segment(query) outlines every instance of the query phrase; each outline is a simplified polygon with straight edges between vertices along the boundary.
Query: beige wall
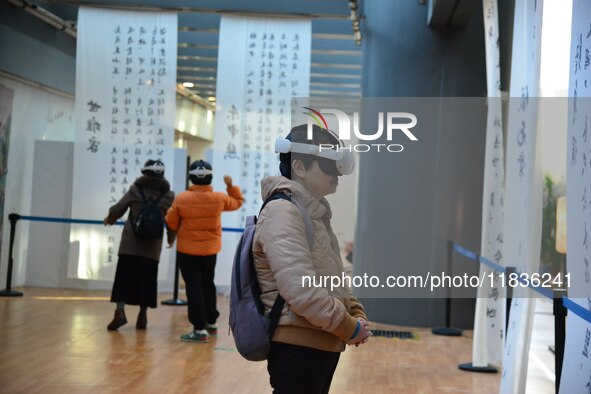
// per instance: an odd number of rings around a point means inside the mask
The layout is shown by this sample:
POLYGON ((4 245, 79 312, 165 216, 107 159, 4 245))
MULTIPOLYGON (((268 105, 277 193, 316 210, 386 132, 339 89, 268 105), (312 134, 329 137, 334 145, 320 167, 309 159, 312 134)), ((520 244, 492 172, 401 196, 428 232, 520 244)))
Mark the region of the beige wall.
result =
POLYGON ((185 148, 191 161, 202 159, 206 160, 206 151, 213 146, 214 131, 215 113, 188 99, 177 95, 175 127, 175 146, 181 148, 185 148))
POLYGON ((209 110, 198 104, 184 97, 177 95, 176 105, 175 130, 185 133, 189 136, 197 137, 204 140, 213 141, 214 131, 214 120, 215 116, 213 111, 209 110))
POLYGON ((213 142, 189 136, 188 137, 185 133, 181 133, 177 130, 175 133, 175 147, 184 148, 187 150, 187 154, 191 161, 197 160, 201 159, 206 160, 206 150, 213 148, 213 142))

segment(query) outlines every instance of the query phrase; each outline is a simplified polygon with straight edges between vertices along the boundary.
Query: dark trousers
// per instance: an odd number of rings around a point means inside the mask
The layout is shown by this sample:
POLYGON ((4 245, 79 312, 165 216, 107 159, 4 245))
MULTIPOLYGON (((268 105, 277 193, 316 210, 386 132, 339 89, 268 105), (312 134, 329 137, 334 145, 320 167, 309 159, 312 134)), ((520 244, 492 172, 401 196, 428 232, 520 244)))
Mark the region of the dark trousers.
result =
POLYGON ((177 262, 186 286, 186 291, 188 311, 188 317, 195 330, 203 330, 207 324, 214 325, 220 313, 216 310, 216 288, 214 282, 215 267, 217 255, 203 256, 197 256, 189 255, 177 252, 177 262))
POLYGON ((267 367, 270 377, 270 383, 274 390, 273 393, 277 394, 300 393, 313 394, 328 393, 334 373, 340 356, 340 352, 330 352, 294 345, 276 342, 272 342, 269 354, 267 359, 268 363, 267 367))

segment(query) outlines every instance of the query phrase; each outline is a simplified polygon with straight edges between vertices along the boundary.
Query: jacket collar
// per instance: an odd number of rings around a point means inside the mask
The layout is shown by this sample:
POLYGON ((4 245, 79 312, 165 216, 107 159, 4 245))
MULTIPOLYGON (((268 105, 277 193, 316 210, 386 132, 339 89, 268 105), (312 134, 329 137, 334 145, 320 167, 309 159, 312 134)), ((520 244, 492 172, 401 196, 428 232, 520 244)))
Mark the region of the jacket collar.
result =
POLYGON ((170 185, 168 181, 162 177, 159 177, 142 175, 134 182, 136 186, 143 188, 150 189, 162 192, 170 190, 170 185))
POLYGON ((264 178, 261 182, 261 195, 264 201, 273 194, 277 192, 284 192, 296 198, 308 211, 311 217, 316 219, 326 216, 330 219, 332 214, 328 201, 324 198, 318 200, 311 195, 308 190, 303 187, 300 183, 281 176, 271 176, 264 178))
POLYGON ((191 185, 189 188, 190 191, 203 192, 211 192, 213 191, 213 187, 210 185, 191 185))

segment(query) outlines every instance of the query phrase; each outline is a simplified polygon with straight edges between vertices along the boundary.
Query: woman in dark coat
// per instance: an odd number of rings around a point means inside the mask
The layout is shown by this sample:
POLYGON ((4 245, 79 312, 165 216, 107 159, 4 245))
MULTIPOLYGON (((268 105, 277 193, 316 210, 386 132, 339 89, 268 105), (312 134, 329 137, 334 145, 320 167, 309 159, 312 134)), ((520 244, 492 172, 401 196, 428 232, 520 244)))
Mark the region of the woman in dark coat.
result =
MULTIPOLYGON (((143 203, 142 190, 146 200, 158 201, 157 205, 163 218, 174 199, 174 193, 170 189, 170 184, 164 177, 164 164, 160 161, 148 160, 142 169, 142 176, 137 179, 120 201, 111 207, 108 215, 104 220, 105 225, 112 225, 130 209, 129 217, 124 226, 118 253, 119 257, 110 301, 117 304, 113 320, 108 326, 108 330, 116 330, 127 322, 124 309, 125 304, 140 305, 140 310, 137 318, 136 329, 145 329, 147 325, 147 307, 156 308, 157 304, 157 273, 162 244, 162 238, 154 239, 145 239, 138 237, 132 228, 132 220, 140 211, 143 203)), ((173 242, 175 236, 173 232, 168 232, 168 241, 173 242)))

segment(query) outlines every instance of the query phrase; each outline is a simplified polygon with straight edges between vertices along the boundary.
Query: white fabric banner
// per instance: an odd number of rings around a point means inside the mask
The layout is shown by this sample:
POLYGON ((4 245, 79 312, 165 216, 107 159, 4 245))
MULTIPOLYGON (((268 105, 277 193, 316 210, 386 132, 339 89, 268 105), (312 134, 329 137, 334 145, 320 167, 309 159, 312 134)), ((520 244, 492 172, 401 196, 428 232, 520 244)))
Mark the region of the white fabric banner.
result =
MULTIPOLYGON (((502 118, 500 62, 498 16, 497 0, 483 0, 484 22, 488 99, 487 129, 483 194, 481 255, 500 264, 502 259, 503 233, 504 163, 502 118)), ((494 286, 490 283, 478 289, 474 325, 472 363, 473 367, 501 366, 505 334, 505 289, 496 281, 494 286)), ((480 275, 489 275, 494 271, 481 263, 480 275)))
MULTIPOLYGON (((32 185, 35 161, 35 140, 73 141, 74 131, 74 104, 73 100, 9 78, 0 77, 0 83, 14 90, 14 102, 12 110, 11 130, 24 130, 24 132, 12 132, 10 138, 10 152, 7 166, 10 170, 10 175, 6 178, 5 193, 5 212, 9 213, 14 212, 25 214, 39 214, 31 210, 32 196, 37 191, 36 186, 44 189, 45 185, 32 185)), ((37 246, 30 243, 30 233, 31 225, 37 225, 28 221, 22 220, 17 226, 13 254, 14 260, 28 264, 15 264, 13 275, 13 284, 20 285, 25 284, 27 272, 27 266, 30 262, 30 251, 37 246)), ((10 231, 3 231, 3 244, 8 245, 10 231)), ((0 269, 0 283, 5 283, 6 269, 0 269)), ((2 250, 2 261, 7 261, 8 250, 5 246, 2 250)), ((8 225, 8 218, 5 214, 5 230, 8 225)))
MULTIPOLYGON (((172 184, 175 103, 177 36, 177 17, 175 13, 165 13, 109 10, 80 7, 78 18, 76 91, 76 107, 72 217, 78 219, 103 219, 106 215, 109 207, 119 200, 138 176, 141 168, 147 159, 160 159, 166 164, 166 177, 172 184)), ((89 225, 72 225, 71 240, 79 246, 78 258, 69 265, 69 275, 83 279, 113 279, 121 230, 119 226, 106 228, 89 225)), ((160 273, 167 273, 166 267, 161 267, 160 273)), ((168 249, 163 248, 163 255, 169 253, 168 249)))
MULTIPOLYGON (((311 21, 302 19, 272 19, 249 17, 222 16, 220 27, 217 84, 217 103, 213 159, 214 189, 225 190, 222 180, 224 174, 232 175, 235 184, 241 187, 246 201, 239 212, 223 214, 222 220, 225 227, 242 227, 246 216, 258 213, 262 202, 260 195, 260 181, 265 175, 278 175, 278 156, 274 152, 274 142, 277 137, 285 137, 291 128, 291 98, 296 97, 309 97, 311 42, 311 21)), ((238 235, 224 233, 223 245, 232 245, 231 249, 224 247, 218 261, 230 263, 238 235)), ((229 284, 231 266, 218 263, 215 282, 229 284)))
MULTIPOLYGON (((539 266, 541 235, 542 197, 542 177, 537 130, 538 105, 541 50, 541 29, 543 1, 516 1, 514 21, 510 97, 508 120, 504 226, 503 237, 503 259, 506 266, 514 266, 519 273, 537 273, 539 266)), ((534 300, 532 290, 517 286, 514 290, 509 319, 507 337, 503 357, 503 369, 500 393, 524 393, 525 389, 533 315, 534 300)))
MULTIPOLYGON (((591 157, 591 139, 588 134, 591 115, 591 63, 590 59, 591 47, 591 3, 587 0, 574 0, 573 5, 570 62, 569 97, 569 121, 567 144, 567 271, 570 276, 570 286, 567 292, 574 295, 572 300, 587 310, 591 310, 590 264, 591 260, 591 167, 589 161, 591 157)), ((589 352, 591 337, 591 324, 569 311, 567 319, 566 342, 560 388, 560 393, 564 394, 590 392, 591 386, 591 363, 589 352)))

